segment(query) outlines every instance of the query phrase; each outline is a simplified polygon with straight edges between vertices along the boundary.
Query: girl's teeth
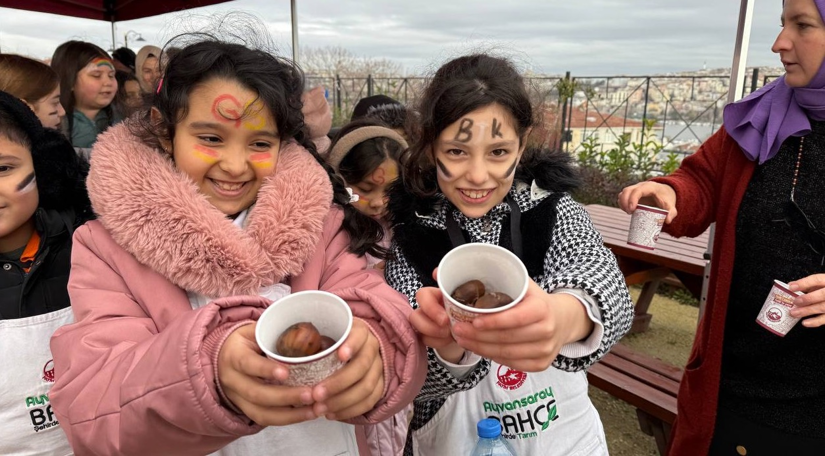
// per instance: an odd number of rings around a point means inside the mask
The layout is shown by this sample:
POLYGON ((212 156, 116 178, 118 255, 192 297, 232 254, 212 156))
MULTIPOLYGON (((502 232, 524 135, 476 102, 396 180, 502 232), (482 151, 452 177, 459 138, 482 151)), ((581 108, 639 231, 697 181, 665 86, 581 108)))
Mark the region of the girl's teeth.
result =
POLYGON ((218 187, 224 190, 230 191, 234 191, 239 189, 245 184, 241 183, 227 183, 218 181, 214 181, 218 187))
POLYGON ((478 199, 483 197, 487 195, 488 191, 463 191, 461 192, 473 199, 478 199))

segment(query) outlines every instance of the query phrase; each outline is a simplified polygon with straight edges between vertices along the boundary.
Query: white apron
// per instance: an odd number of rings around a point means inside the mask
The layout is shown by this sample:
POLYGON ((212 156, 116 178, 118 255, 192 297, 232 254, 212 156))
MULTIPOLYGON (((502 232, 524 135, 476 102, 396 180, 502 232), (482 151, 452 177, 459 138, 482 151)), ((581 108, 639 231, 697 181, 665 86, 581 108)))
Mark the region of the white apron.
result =
POLYGON ((571 373, 552 368, 539 373, 525 373, 491 362, 489 375, 473 389, 451 395, 435 416, 423 427, 413 433, 414 454, 423 456, 470 454, 478 439, 476 427, 478 421, 484 418, 496 418, 502 423, 502 434, 513 446, 517 455, 568 456, 607 456, 608 452, 603 429, 598 413, 588 397, 588 384, 585 371, 571 373))
POLYGON ((32 317, 0 321, 0 392, 0 455, 42 455, 59 456, 72 455, 72 450, 64 433, 61 428, 49 402, 48 394, 54 382, 54 365, 49 345, 51 336, 59 327, 74 322, 71 306, 57 311, 32 317))
MULTIPOLYGON (((323 418, 286 426, 267 427, 257 434, 239 438, 220 450, 211 455, 215 456, 285 455, 296 456, 358 456, 354 426, 336 421, 329 421, 323 418)), ((261 288, 259 295, 273 301, 290 294, 291 288, 283 283, 261 288)), ((212 301, 212 299, 193 293, 187 293, 193 310, 201 307, 212 301)))

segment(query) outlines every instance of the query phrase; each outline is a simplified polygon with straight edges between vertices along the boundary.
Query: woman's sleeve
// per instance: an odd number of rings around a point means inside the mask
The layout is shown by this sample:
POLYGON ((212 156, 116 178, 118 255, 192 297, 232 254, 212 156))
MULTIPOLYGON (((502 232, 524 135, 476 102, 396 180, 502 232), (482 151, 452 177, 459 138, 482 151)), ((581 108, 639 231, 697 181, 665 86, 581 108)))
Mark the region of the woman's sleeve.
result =
POLYGON ((552 233, 551 246, 545 258, 544 276, 538 285, 547 292, 571 290, 580 290, 595 302, 598 312, 588 312, 589 315, 598 315, 601 322, 596 329, 601 331, 601 338, 596 349, 578 357, 570 357, 560 354, 553 363, 556 368, 568 371, 579 371, 587 368, 607 353, 610 348, 630 330, 634 314, 634 308, 623 276, 613 253, 604 245, 602 237, 594 227, 584 208, 566 195, 557 203, 556 220, 552 233))
POLYGON ((676 194, 676 202, 677 216, 671 223, 664 226, 663 231, 677 237, 685 236, 694 237, 701 235, 715 220, 723 176, 730 152, 740 150, 724 128, 720 128, 717 132, 707 139, 695 153, 685 158, 678 169, 668 176, 651 179, 653 181, 671 186, 676 194))
MULTIPOLYGON (((72 269, 68 287, 76 322, 58 330, 50 342, 55 363, 56 382, 50 393, 50 402, 76 454, 206 454, 221 448, 237 438, 261 430, 245 417, 234 413, 221 405, 215 381, 214 364, 220 344, 234 327, 257 319, 267 302, 259 297, 238 297, 221 300, 197 310, 185 311, 163 328, 135 296, 157 290, 156 299, 164 299, 166 291, 176 288, 138 263, 124 252, 112 256, 110 248, 100 249, 88 224, 76 230, 72 255, 72 269), (125 279, 125 270, 135 273, 142 291, 132 290, 125 279)), ((101 241, 114 245, 110 237, 101 241)))

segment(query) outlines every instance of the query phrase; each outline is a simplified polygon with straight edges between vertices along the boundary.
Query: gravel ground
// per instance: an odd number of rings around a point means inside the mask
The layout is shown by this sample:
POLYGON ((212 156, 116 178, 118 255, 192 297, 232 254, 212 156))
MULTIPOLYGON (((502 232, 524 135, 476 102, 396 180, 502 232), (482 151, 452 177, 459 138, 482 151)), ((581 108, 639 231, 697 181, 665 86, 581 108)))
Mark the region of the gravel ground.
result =
MULTIPOLYGON (((636 350, 658 358, 682 368, 687 362, 696 328, 698 313, 698 308, 682 304, 676 301, 657 295, 652 302, 649 312, 653 316, 650 327, 646 332, 625 337, 622 342, 636 350)), ((590 396, 601 417, 604 427, 611 455, 616 456, 658 456, 654 438, 641 433, 634 408, 598 389, 590 387, 590 396)), ((639 291, 633 288, 631 292, 635 301, 639 291)))

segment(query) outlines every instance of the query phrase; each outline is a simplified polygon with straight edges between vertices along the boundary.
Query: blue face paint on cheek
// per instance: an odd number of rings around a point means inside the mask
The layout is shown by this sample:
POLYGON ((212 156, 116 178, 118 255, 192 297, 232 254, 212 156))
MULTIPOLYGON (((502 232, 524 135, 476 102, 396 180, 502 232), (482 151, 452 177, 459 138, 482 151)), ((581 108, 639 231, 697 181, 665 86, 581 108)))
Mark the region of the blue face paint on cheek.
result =
POLYGON ((36 181, 34 172, 29 173, 17 187, 16 189, 18 193, 28 193, 36 188, 36 181))

